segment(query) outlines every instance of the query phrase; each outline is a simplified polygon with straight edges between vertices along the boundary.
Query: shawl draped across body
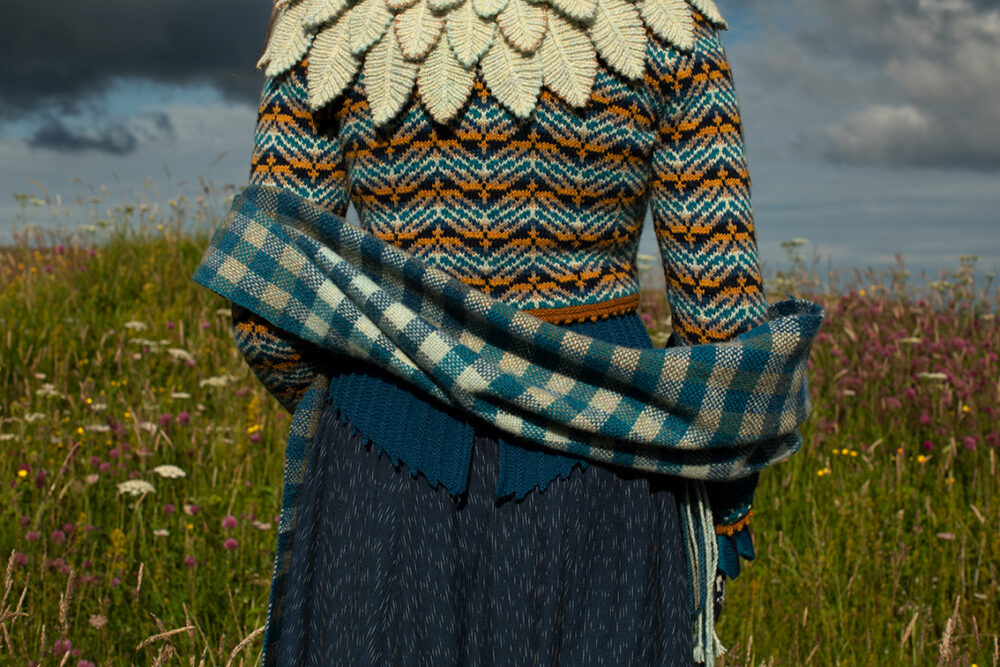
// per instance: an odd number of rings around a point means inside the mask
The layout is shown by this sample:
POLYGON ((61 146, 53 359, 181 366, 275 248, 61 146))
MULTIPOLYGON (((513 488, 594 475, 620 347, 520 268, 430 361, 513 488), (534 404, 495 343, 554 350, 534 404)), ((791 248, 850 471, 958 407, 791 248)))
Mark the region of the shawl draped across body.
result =
MULTIPOLYGON (((719 554, 703 480, 737 480, 790 457, 802 445, 798 428, 811 410, 806 363, 825 312, 817 303, 791 298, 769 305, 765 322, 727 342, 646 349, 627 348, 575 333, 498 301, 348 222, 342 217, 287 190, 252 184, 234 199, 193 277, 197 282, 281 328, 332 353, 358 358, 378 365, 450 405, 461 408, 510 433, 552 449, 604 464, 685 478, 681 502, 689 571, 696 660, 710 665, 724 649, 713 631, 712 586, 719 554)), ((264 665, 270 664, 268 650, 280 636, 285 584, 296 521, 297 498, 329 386, 329 377, 319 372, 295 408, 286 451, 282 505, 264 645, 264 665)))

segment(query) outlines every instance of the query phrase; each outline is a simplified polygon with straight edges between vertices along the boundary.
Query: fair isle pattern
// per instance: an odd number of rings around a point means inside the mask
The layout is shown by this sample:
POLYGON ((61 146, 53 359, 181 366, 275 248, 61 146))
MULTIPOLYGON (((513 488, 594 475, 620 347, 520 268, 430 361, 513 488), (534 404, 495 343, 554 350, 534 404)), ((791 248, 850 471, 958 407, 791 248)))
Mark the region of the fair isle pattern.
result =
MULTIPOLYGON (((802 445, 798 428, 811 409, 805 365, 824 310, 812 302, 790 299, 769 306, 766 322, 726 343, 655 349, 631 349, 586 337, 521 312, 474 289, 289 191, 252 185, 238 196, 213 238, 193 279, 229 300, 264 317, 279 328, 324 349, 374 362, 448 403, 459 406, 506 431, 555 449, 604 463, 698 480, 735 480, 787 458, 802 445)), ((297 406, 290 433, 272 600, 282 600, 281 583, 288 574, 287 545, 295 525, 296 501, 329 383, 322 371, 297 406)), ((699 518, 702 535, 712 524, 703 488, 685 503, 699 518)), ((714 572, 718 562, 693 543, 688 553, 701 573, 714 572)), ((702 578, 708 590, 698 593, 701 638, 705 636, 709 575, 702 578)))
POLYGON ((620 76, 631 80, 643 76, 648 31, 680 51, 691 50, 695 40, 695 13, 702 15, 721 29, 727 26, 712 0, 441 0, 283 0, 265 51, 258 64, 270 76, 281 75, 305 56, 314 63, 308 78, 310 108, 317 109, 340 95, 362 69, 372 93, 368 99, 376 126, 389 122, 404 106, 416 86, 423 105, 438 123, 448 123, 463 106, 473 88, 473 80, 481 73, 493 96, 520 120, 533 113, 543 85, 573 107, 583 107, 592 94, 598 55, 620 76))
POLYGON ((476 93, 453 124, 439 125, 415 102, 390 126, 376 131, 363 90, 365 81, 320 111, 310 111, 306 98, 306 62, 265 83, 249 182, 286 188, 343 216, 352 200, 363 228, 489 295, 526 312, 557 308, 544 318, 557 324, 636 310, 639 290, 636 253, 648 202, 665 262, 682 261, 684 266, 666 268, 672 310, 689 340, 719 341, 760 323, 765 308, 747 187, 719 186, 716 172, 746 174, 734 87, 717 30, 695 13, 696 43, 690 54, 680 54, 649 35, 646 78, 636 86, 600 67, 589 104, 579 111, 544 90, 530 122, 520 122, 499 105, 477 78, 476 93), (677 204, 678 180, 686 186, 677 204))
POLYGON ((259 380, 289 413, 294 412, 295 407, 317 374, 322 355, 321 351, 302 340, 292 342, 286 333, 278 337, 268 322, 253 312, 232 304, 233 334, 236 345, 259 380))

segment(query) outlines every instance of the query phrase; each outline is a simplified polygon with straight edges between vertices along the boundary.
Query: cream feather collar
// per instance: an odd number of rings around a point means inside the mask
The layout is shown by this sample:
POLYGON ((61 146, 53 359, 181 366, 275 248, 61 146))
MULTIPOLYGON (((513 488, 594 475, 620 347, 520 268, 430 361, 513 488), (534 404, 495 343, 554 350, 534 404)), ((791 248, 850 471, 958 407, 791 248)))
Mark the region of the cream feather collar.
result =
POLYGON ((597 68, 597 53, 613 70, 632 80, 644 74, 647 44, 644 23, 658 37, 684 52, 694 47, 693 6, 718 28, 728 28, 713 0, 279 0, 278 14, 266 50, 256 67, 275 77, 308 56, 308 95, 311 108, 318 109, 342 93, 363 66, 367 98, 376 126, 391 120, 406 102, 416 81, 421 101, 434 119, 444 124, 462 108, 472 90, 477 63, 490 92, 519 119, 527 118, 534 110, 542 85, 575 108, 585 105, 590 96, 597 68))

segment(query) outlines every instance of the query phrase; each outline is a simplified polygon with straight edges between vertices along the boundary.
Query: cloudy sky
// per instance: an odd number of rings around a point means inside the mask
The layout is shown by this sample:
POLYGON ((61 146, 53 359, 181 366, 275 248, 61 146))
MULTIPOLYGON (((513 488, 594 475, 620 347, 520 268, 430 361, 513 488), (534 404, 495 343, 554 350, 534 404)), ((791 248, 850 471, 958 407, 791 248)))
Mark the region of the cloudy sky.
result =
MULTIPOLYGON (((994 0, 716 0, 731 29, 723 35, 741 104, 760 254, 766 274, 786 264, 782 240, 808 238, 804 253, 821 259, 820 266, 889 268, 898 252, 913 275, 957 268, 959 255, 978 255, 981 270, 1000 270, 1000 8, 994 0)), ((96 0, 86 3, 53 0, 47 3, 12 3, 5 11, 6 26, 20 26, 0 41, 0 239, 6 241, 19 212, 13 193, 61 195, 65 202, 106 185, 108 202, 118 202, 152 182, 163 197, 193 192, 200 176, 217 185, 246 183, 257 99, 264 78, 253 66, 263 41, 270 1, 180 0, 153 3, 118 0, 96 0)), ((656 254, 648 218, 642 251, 656 254)))

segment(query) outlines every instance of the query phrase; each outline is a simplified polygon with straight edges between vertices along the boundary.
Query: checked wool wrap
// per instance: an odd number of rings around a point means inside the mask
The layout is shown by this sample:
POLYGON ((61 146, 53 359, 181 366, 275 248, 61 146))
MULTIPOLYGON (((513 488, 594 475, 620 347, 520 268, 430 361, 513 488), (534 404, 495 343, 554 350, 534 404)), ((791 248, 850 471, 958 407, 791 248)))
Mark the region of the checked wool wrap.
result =
MULTIPOLYGON (((696 480, 737 480, 790 457, 802 444, 798 428, 811 410, 805 365, 824 314, 819 304, 791 298, 768 306, 767 321, 727 342, 655 349, 631 349, 577 334, 500 302, 349 223, 345 219, 287 190, 253 184, 236 197, 194 275, 195 281, 285 330, 332 353, 371 361, 435 397, 476 415, 506 431, 550 448, 602 463, 696 480)), ((296 523, 296 501, 327 392, 328 380, 321 372, 296 406, 287 447, 281 519, 264 650, 266 659, 279 631, 289 550, 296 523)), ((696 659, 710 665, 722 648, 712 629, 711 581, 717 560, 715 537, 702 483, 691 483, 685 499, 689 569, 692 574, 692 613, 695 618, 696 659)))

